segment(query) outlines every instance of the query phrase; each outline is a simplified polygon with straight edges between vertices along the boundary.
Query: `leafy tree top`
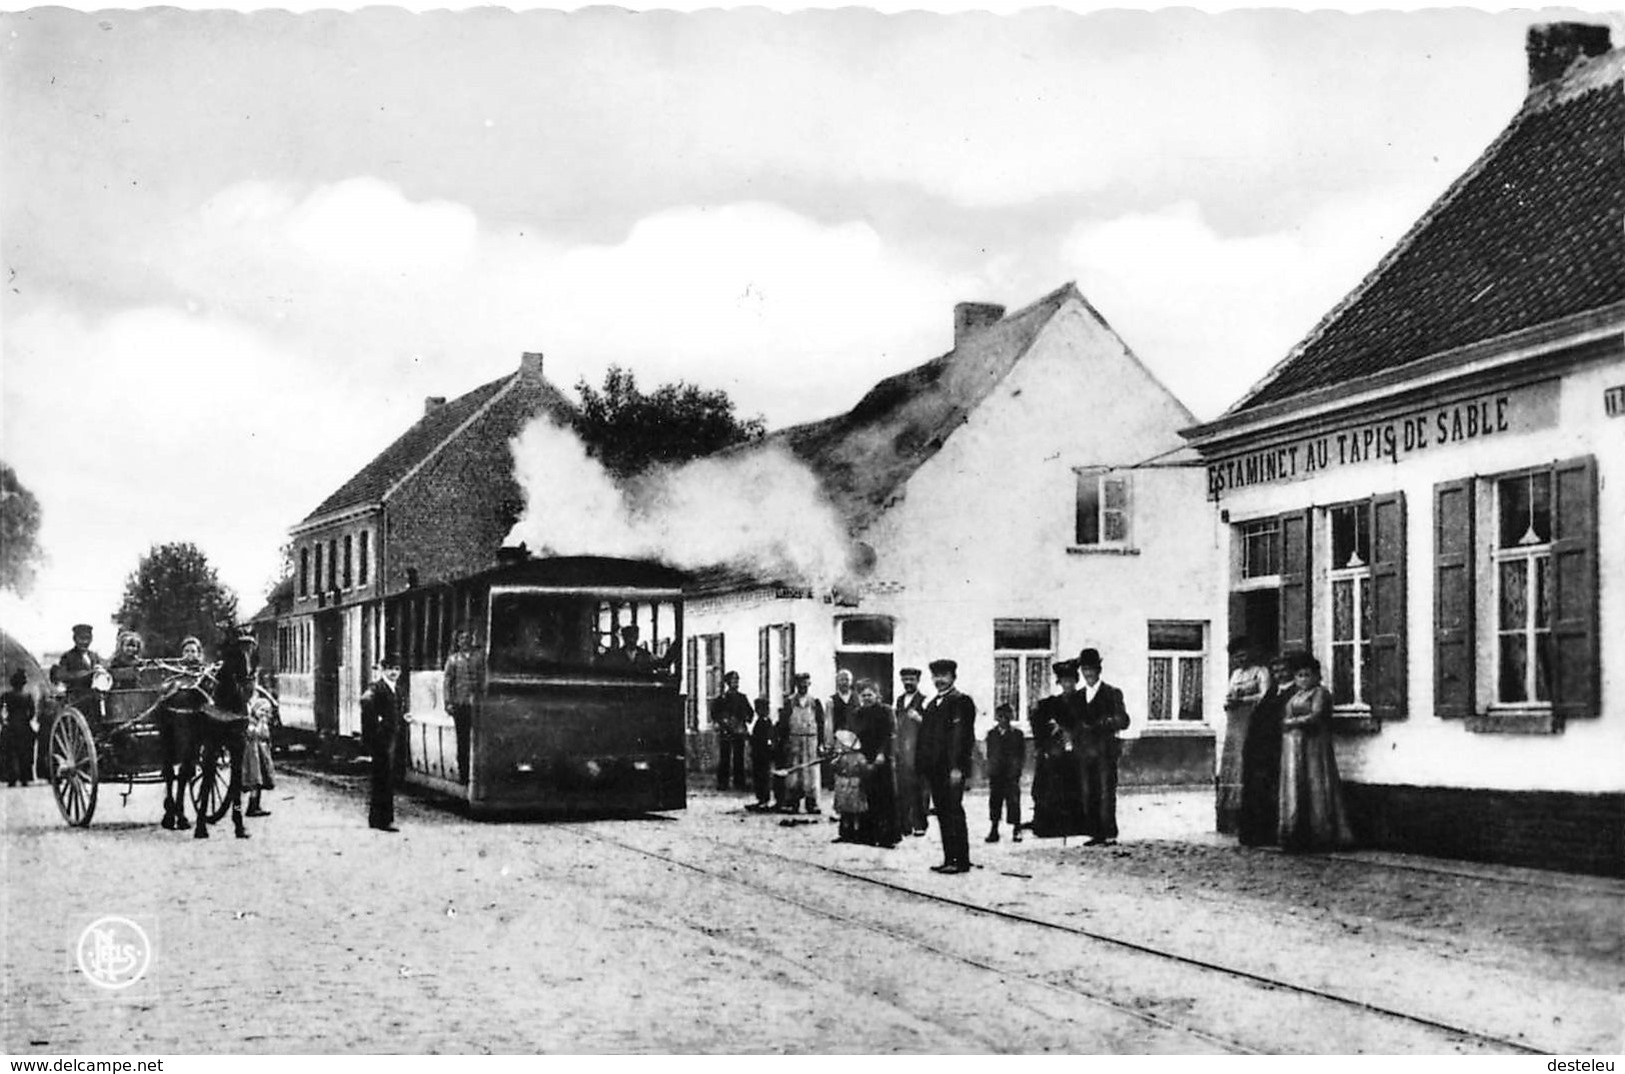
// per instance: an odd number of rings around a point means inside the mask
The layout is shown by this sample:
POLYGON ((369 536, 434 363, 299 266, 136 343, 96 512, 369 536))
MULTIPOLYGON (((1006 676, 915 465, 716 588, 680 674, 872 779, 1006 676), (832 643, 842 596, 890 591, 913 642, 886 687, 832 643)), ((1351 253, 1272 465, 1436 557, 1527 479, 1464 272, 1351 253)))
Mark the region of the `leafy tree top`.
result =
POLYGON ((188 541, 153 546, 126 580, 123 600, 114 618, 122 628, 138 632, 144 639, 146 656, 178 655, 181 641, 189 634, 199 637, 210 650, 215 649, 226 630, 235 623, 238 611, 236 594, 223 585, 202 551, 188 541))
POLYGON ((0 462, 0 587, 24 597, 30 592, 43 557, 38 542, 41 513, 37 497, 23 485, 12 467, 0 462))
POLYGON ((723 389, 705 389, 684 381, 664 384, 647 394, 638 387, 634 372, 611 365, 599 390, 583 379, 575 385, 580 401, 576 430, 596 458, 618 479, 631 477, 657 464, 676 464, 739 444, 758 440, 766 433, 762 417, 738 419, 733 402, 723 389))

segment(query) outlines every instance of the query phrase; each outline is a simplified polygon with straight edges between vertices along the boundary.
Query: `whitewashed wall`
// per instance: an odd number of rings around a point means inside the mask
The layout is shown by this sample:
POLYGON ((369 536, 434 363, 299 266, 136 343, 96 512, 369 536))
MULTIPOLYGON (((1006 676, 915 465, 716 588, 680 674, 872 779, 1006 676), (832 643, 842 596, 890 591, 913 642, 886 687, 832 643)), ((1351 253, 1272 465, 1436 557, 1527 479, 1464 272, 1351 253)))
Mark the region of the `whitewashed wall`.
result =
MULTIPOLYGON (((1618 640, 1625 635, 1625 418, 1607 418, 1603 406, 1604 389, 1625 382, 1625 359, 1615 356, 1562 377, 1555 428, 1436 447, 1394 462, 1385 460, 1336 468, 1316 480, 1226 492, 1220 506, 1230 511, 1231 522, 1401 490, 1406 497, 1407 685, 1409 718, 1386 723, 1378 734, 1340 738, 1337 757, 1345 777, 1370 783, 1514 790, 1625 791, 1625 651, 1618 640), (1468 733, 1461 719, 1440 719, 1433 714, 1434 484, 1533 466, 1587 454, 1595 456, 1598 472, 1599 621, 1601 644, 1601 714, 1595 718, 1569 720, 1561 734, 1468 733)), ((1229 558, 1223 558, 1217 576, 1221 593, 1230 589, 1229 558)))
POLYGON ((816 600, 784 601, 753 595, 687 602, 684 628, 690 636, 724 630, 729 668, 740 672, 744 691, 754 693, 758 627, 791 620, 798 626, 798 668, 812 672, 816 694, 833 690, 836 616, 857 613, 895 616, 895 666, 920 665, 940 656, 960 661, 960 686, 978 702, 981 734, 992 724, 994 619, 1058 619, 1058 657, 1074 657, 1086 645, 1104 652, 1106 680, 1123 688, 1137 734, 1145 731, 1147 620, 1196 620, 1210 623, 1205 704, 1209 725, 1223 717, 1216 709, 1225 670, 1221 591, 1216 584, 1221 529, 1206 500, 1203 470, 1144 468, 1133 472, 1133 554, 1068 551, 1074 542, 1075 466, 1129 466, 1183 445, 1176 431, 1195 421, 1082 305, 1074 301, 1060 311, 1009 376, 908 482, 904 496, 863 536, 876 550, 876 565, 860 608, 842 608, 816 600))

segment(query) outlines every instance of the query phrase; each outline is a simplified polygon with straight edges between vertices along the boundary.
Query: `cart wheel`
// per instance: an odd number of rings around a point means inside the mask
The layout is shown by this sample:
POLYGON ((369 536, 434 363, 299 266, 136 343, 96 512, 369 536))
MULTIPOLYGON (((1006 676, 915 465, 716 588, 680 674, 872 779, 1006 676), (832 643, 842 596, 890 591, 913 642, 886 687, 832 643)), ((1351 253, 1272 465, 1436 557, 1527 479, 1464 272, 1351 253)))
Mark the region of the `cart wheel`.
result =
POLYGON ((90 824, 97 803, 98 787, 98 767, 95 746, 88 723, 80 712, 72 708, 64 708, 58 713, 52 729, 49 745, 50 780, 55 798, 64 820, 71 826, 84 827, 90 824))
POLYGON ((189 788, 190 797, 196 814, 204 817, 207 823, 216 824, 223 820, 229 811, 228 795, 230 782, 229 754, 222 748, 215 748, 216 763, 212 782, 205 786, 204 777, 205 768, 201 756, 189 788))

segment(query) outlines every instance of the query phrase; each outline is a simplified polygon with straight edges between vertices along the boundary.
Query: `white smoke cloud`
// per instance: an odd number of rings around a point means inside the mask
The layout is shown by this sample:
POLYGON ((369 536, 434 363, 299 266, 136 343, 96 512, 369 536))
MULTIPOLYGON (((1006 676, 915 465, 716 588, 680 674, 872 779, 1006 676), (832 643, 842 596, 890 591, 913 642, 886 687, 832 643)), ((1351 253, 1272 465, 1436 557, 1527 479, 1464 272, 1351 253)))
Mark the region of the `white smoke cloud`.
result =
POLYGON ((523 543, 535 553, 563 555, 588 554, 654 559, 683 570, 730 566, 760 577, 827 589, 847 578, 850 549, 844 526, 810 469, 777 445, 695 460, 676 467, 656 468, 622 490, 571 431, 539 416, 512 443, 516 478, 525 491, 526 507, 506 543, 523 543))

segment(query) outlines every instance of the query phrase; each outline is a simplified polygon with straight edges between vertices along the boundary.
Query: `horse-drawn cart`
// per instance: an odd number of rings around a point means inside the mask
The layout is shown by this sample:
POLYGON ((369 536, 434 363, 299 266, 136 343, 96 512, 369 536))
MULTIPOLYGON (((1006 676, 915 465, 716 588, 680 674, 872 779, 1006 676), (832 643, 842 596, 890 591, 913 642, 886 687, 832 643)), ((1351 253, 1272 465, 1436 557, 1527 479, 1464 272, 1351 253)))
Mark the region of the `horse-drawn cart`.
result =
POLYGON ((88 827, 95 813, 100 784, 124 784, 126 801, 135 784, 166 784, 165 827, 175 827, 172 818, 184 819, 179 783, 184 782, 195 812, 212 824, 221 821, 228 810, 229 765, 198 763, 198 737, 190 721, 210 717, 214 681, 211 668, 161 661, 143 661, 132 667, 120 669, 117 685, 111 673, 98 668, 90 690, 71 698, 54 699, 56 710, 49 739, 50 780, 60 812, 70 826, 88 827))

